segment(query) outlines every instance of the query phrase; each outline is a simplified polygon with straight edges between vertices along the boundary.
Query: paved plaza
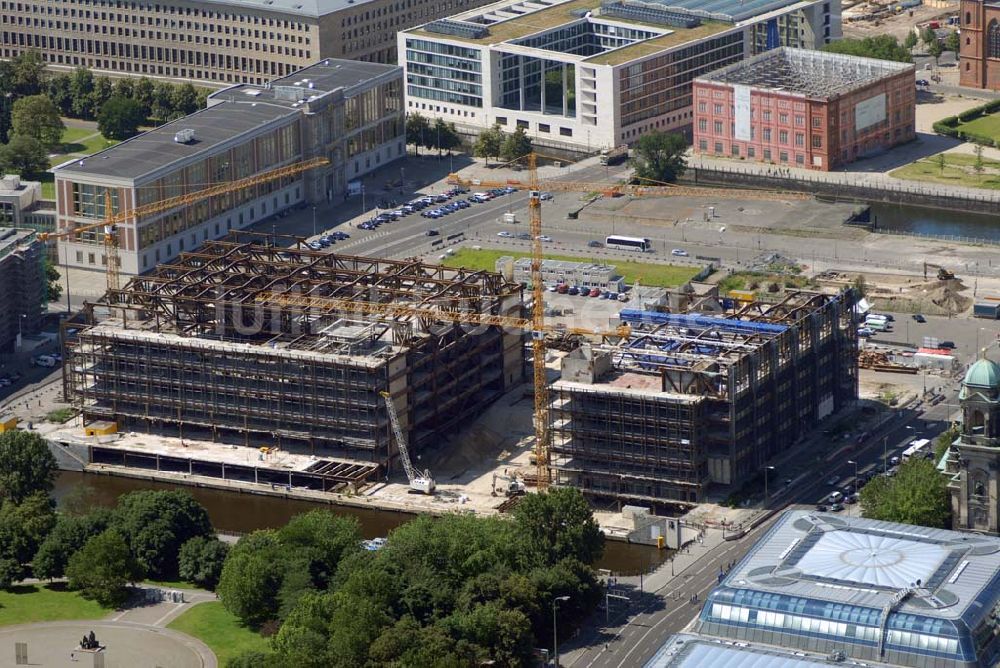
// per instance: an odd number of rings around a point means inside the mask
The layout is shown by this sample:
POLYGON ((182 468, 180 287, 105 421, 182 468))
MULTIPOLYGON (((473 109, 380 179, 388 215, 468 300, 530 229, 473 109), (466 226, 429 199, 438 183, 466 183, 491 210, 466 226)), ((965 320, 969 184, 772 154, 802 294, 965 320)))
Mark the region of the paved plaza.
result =
POLYGON ((101 652, 104 668, 214 668, 218 665, 215 656, 205 644, 187 635, 166 629, 121 622, 97 621, 76 621, 72 622, 55 622, 13 626, 0 629, 0 667, 15 666, 15 643, 22 642, 27 643, 28 665, 47 668, 89 668, 102 665, 93 652, 78 650, 80 639, 92 630, 101 645, 106 648, 101 652))

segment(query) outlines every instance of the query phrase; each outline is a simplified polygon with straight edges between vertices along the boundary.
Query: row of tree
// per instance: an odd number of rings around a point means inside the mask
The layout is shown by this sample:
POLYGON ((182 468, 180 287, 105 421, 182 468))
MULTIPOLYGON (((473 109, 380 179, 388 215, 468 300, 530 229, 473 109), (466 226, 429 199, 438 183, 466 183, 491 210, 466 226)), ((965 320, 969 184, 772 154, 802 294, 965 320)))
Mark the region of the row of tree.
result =
POLYGON ((552 633, 552 607, 555 597, 569 596, 559 607, 560 631, 564 633, 591 613, 601 598, 601 588, 590 565, 603 552, 603 538, 582 495, 577 490, 561 489, 525 497, 509 519, 451 515, 440 518, 420 517, 392 531, 384 548, 374 552, 361 549, 358 522, 320 510, 296 517, 282 529, 255 532, 242 539, 227 556, 217 591, 225 607, 249 625, 274 632, 271 651, 246 653, 228 664, 237 667, 298 666, 308 668, 378 665, 459 667, 492 661, 497 666, 531 666, 533 647, 547 645, 552 633))
POLYGON ((218 580, 228 547, 216 539, 206 511, 188 493, 173 491, 139 491, 122 496, 115 508, 91 510, 85 514, 57 513, 51 493, 56 473, 56 462, 43 438, 31 432, 16 431, 0 434, 0 588, 31 576, 43 579, 67 578, 70 587, 105 606, 119 606, 128 598, 128 584, 147 578, 171 580, 181 578, 211 589, 218 580))
POLYGON ((517 127, 513 133, 505 133, 498 123, 494 126, 481 132, 473 146, 474 156, 485 158, 487 165, 491 157, 507 162, 511 162, 532 152, 532 140, 521 127, 517 127))
POLYGON ((921 458, 911 458, 900 465, 894 477, 878 476, 870 481, 861 491, 860 498, 865 518, 939 528, 949 528, 951 524, 951 505, 945 477, 937 469, 934 461, 921 458))
POLYGON ((405 127, 406 141, 408 145, 413 145, 417 154, 419 155, 419 148, 423 147, 432 150, 437 150, 439 157, 443 151, 450 151, 461 146, 462 142, 454 123, 449 123, 438 117, 432 125, 426 117, 418 113, 412 113, 407 115, 405 127))
MULTIPOLYGON (((27 51, 8 61, 0 61, 0 143, 6 144, 15 136, 31 136, 49 150, 60 144, 63 128, 60 116, 98 121, 99 128, 106 137, 121 140, 133 136, 144 123, 163 123, 191 113, 205 106, 208 89, 198 89, 189 83, 154 82, 146 77, 112 79, 105 76, 94 76, 88 68, 80 67, 69 73, 49 73, 39 52, 27 51)), ((26 150, 22 144, 18 151, 26 150)))

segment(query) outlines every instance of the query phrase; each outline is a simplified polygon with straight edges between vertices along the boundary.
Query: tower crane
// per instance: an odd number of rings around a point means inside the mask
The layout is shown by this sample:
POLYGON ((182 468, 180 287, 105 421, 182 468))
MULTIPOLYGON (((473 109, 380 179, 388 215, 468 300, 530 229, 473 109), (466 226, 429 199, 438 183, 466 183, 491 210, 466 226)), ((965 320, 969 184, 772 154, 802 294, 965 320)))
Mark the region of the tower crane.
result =
POLYGON ((120 225, 130 220, 137 220, 144 216, 153 215, 198 202, 208 198, 252 187, 288 176, 292 176, 330 163, 326 158, 319 157, 280 167, 238 180, 217 184, 204 189, 135 207, 130 210, 115 212, 110 188, 105 188, 104 199, 105 216, 103 220, 78 226, 59 232, 38 234, 42 241, 66 238, 74 238, 83 233, 103 228, 101 235, 105 250, 108 299, 114 304, 121 287, 120 270, 120 225))

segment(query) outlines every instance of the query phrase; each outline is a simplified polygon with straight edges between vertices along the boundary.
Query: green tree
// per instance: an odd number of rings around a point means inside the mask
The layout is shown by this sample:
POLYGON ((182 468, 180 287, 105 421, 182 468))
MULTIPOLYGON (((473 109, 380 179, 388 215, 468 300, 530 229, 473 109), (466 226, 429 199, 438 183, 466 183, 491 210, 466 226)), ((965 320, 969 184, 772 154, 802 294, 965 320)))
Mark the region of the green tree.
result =
POLYGON ((275 657, 273 653, 256 650, 246 650, 238 654, 229 658, 225 664, 225 668, 266 668, 279 665, 274 662, 275 657))
POLYGON ((935 444, 934 459, 935 463, 939 462, 946 452, 959 436, 960 431, 957 426, 953 426, 941 433, 935 440, 935 444))
POLYGON ((349 553, 359 551, 362 538, 360 525, 356 518, 348 516, 338 516, 327 510, 319 509, 295 516, 279 532, 279 539, 288 552, 307 561, 308 573, 317 588, 325 589, 335 573, 343 557, 349 553))
POLYGON ((864 275, 859 273, 855 279, 852 286, 857 293, 859 297, 865 297, 867 293, 867 284, 866 279, 864 275))
POLYGON ((934 160, 937 165, 939 169, 939 173, 942 175, 946 166, 946 158, 944 153, 940 153, 934 156, 934 160))
POLYGON ((24 97, 38 94, 42 92, 45 78, 45 63, 39 51, 32 50, 22 52, 12 59, 13 69, 13 92, 16 97, 24 97))
POLYGON ((128 598, 127 585, 143 578, 142 568, 131 555, 125 540, 122 536, 113 530, 108 530, 87 540, 83 547, 71 556, 66 570, 70 588, 79 591, 83 597, 97 602, 104 607, 120 607, 128 598))
POLYGON ((934 58, 935 62, 935 66, 937 66, 939 58, 945 49, 939 40, 936 39, 930 43, 928 47, 928 54, 934 58))
POLYGON ((592 563, 600 557, 603 551, 604 537, 593 517, 592 510, 580 491, 573 488, 555 488, 543 493, 527 495, 514 509, 514 519, 519 531, 527 540, 530 546, 541 554, 545 563, 554 563, 566 557, 573 557, 585 563, 592 563))
POLYGON ((910 30, 907 34, 903 42, 903 47, 909 51, 913 49, 919 41, 916 32, 910 30))
POLYGON ((72 86, 72 77, 68 74, 62 73, 49 78, 46 84, 46 94, 49 98, 59 109, 61 115, 68 116, 73 113, 72 104, 73 99, 72 86))
POLYGON ((93 109, 92 112, 93 116, 96 117, 105 103, 115 95, 114 86, 109 78, 105 76, 95 77, 94 84, 94 90, 92 96, 93 109))
POLYGON ((861 490, 861 500, 866 518, 939 528, 950 527, 950 499, 944 476, 937 470, 934 462, 921 458, 912 458, 900 465, 896 475, 891 478, 883 476, 876 477, 861 490))
POLYGON ((0 557, 5 563, 0 580, 0 586, 8 588, 13 581, 22 579, 27 573, 26 565, 32 558, 56 522, 53 503, 45 492, 36 492, 19 503, 6 500, 0 507, 0 557))
POLYGON ((44 261, 44 270, 46 281, 46 300, 49 302, 56 302, 61 298, 62 290, 62 286, 59 281, 61 277, 60 273, 55 267, 51 259, 47 258, 44 261))
POLYGON ((207 512, 190 494, 184 491, 154 491, 148 490, 129 493, 121 497, 115 510, 111 526, 124 537, 135 559, 150 577, 170 579, 177 575, 178 557, 181 546, 192 538, 199 536, 209 537, 214 535, 207 512))
POLYGON ((123 140, 128 139, 136 135, 140 126, 145 120, 141 104, 135 100, 122 97, 116 95, 103 104, 98 115, 98 130, 108 139, 123 140))
POLYGON ((908 63, 912 62, 912 56, 909 49, 899 43, 895 36, 889 35, 880 35, 861 39, 848 38, 841 39, 824 46, 822 50, 830 52, 908 63))
POLYGON ((73 116, 86 119, 92 118, 93 109, 94 76, 86 67, 77 67, 71 75, 70 84, 70 91, 72 96, 71 109, 73 116))
POLYGON ((151 117, 155 94, 155 87, 153 82, 147 77, 141 77, 135 82, 134 89, 134 98, 142 106, 143 116, 147 118, 151 117))
POLYGON ((461 140, 453 123, 447 123, 442 119, 438 118, 430 132, 430 138, 433 143, 433 148, 436 148, 440 157, 442 150, 450 150, 457 147, 461 144, 461 140))
POLYGON ((37 433, 21 431, 9 431, 0 434, 0 499, 6 499, 18 504, 34 493, 41 492, 47 494, 52 490, 57 472, 57 464, 45 440, 37 433))
POLYGON ((485 159, 487 165, 491 157, 498 159, 503 149, 505 139, 505 135, 499 124, 495 125, 481 132, 478 137, 473 147, 474 155, 485 159))
POLYGON ((957 54, 960 50, 960 36, 958 31, 951 31, 945 40, 944 46, 946 51, 951 51, 957 54))
POLYGON ((530 138, 525 132, 523 128, 518 127, 514 132, 506 136, 503 142, 500 157, 506 162, 510 162, 527 155, 532 152, 532 143, 530 138))
POLYGON ((498 602, 490 602, 476 607, 469 613, 455 615, 446 623, 452 627, 457 635, 489 650, 490 657, 500 666, 520 666, 529 664, 533 645, 533 638, 529 619, 520 611, 507 609, 498 602))
POLYGON ((183 544, 180 550, 178 558, 178 575, 185 580, 210 590, 214 590, 218 583, 224 562, 229 550, 229 546, 216 538, 210 538, 203 536, 196 536, 183 544))
POLYGON ((167 121, 174 112, 173 103, 173 85, 162 81, 155 84, 152 97, 150 116, 161 121, 167 121))
POLYGON ((276 531, 264 530, 254 532, 242 538, 230 551, 225 561, 216 590, 225 608, 235 615, 245 624, 256 627, 268 620, 275 619, 278 611, 278 594, 283 581, 286 552, 282 548, 276 531))
POLYGON ((426 136, 430 129, 430 124, 426 117, 416 112, 407 115, 405 127, 406 139, 407 144, 414 146, 416 155, 419 155, 419 149, 425 142, 426 136))
POLYGON ((171 95, 171 100, 172 110, 187 115, 195 112, 198 108, 198 93, 192 84, 188 83, 183 83, 173 88, 171 95))
POLYGON ((48 149, 60 144, 62 135, 65 127, 60 117, 60 109, 45 95, 35 95, 21 98, 13 103, 11 119, 13 135, 28 136, 37 140, 48 149))
POLYGON ((686 166, 685 154, 687 146, 682 134, 653 131, 641 136, 634 144, 630 163, 637 177, 644 180, 656 182, 673 182, 684 173, 686 166))
POLYGON ((42 579, 51 579, 63 577, 71 556, 82 547, 91 538, 106 530, 110 521, 111 512, 107 510, 97 510, 87 515, 78 517, 63 515, 59 516, 54 527, 47 535, 32 559, 32 570, 34 577, 42 579))
POLYGON ((115 81, 114 86, 114 91, 112 97, 118 97, 128 99, 134 99, 137 80, 129 77, 123 77, 115 81))
POLYGON ((921 31, 921 39, 925 44, 929 46, 933 43, 937 41, 937 37, 935 31, 931 27, 927 27, 921 31))
POLYGON ((974 150, 975 156, 975 161, 973 167, 974 172, 978 175, 982 174, 984 170, 983 151, 983 146, 977 143, 974 150))
POLYGON ((48 156, 45 147, 37 140, 31 137, 14 135, 6 145, 0 147, 0 171, 18 174, 24 176, 39 174, 48 168, 48 156))

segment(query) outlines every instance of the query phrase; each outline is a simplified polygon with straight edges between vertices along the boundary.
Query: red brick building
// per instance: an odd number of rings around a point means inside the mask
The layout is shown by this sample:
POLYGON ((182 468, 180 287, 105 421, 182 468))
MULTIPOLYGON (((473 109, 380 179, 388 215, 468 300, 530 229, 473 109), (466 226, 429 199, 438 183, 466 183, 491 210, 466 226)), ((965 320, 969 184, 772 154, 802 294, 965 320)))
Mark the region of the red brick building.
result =
POLYGON ((697 153, 827 171, 915 138, 915 90, 913 65, 895 62, 800 49, 777 48, 694 80, 694 119, 693 126, 694 148, 697 153))
POLYGON ((987 3, 980 0, 962 0, 960 6, 960 85, 974 88, 1000 90, 1000 5, 987 3))

